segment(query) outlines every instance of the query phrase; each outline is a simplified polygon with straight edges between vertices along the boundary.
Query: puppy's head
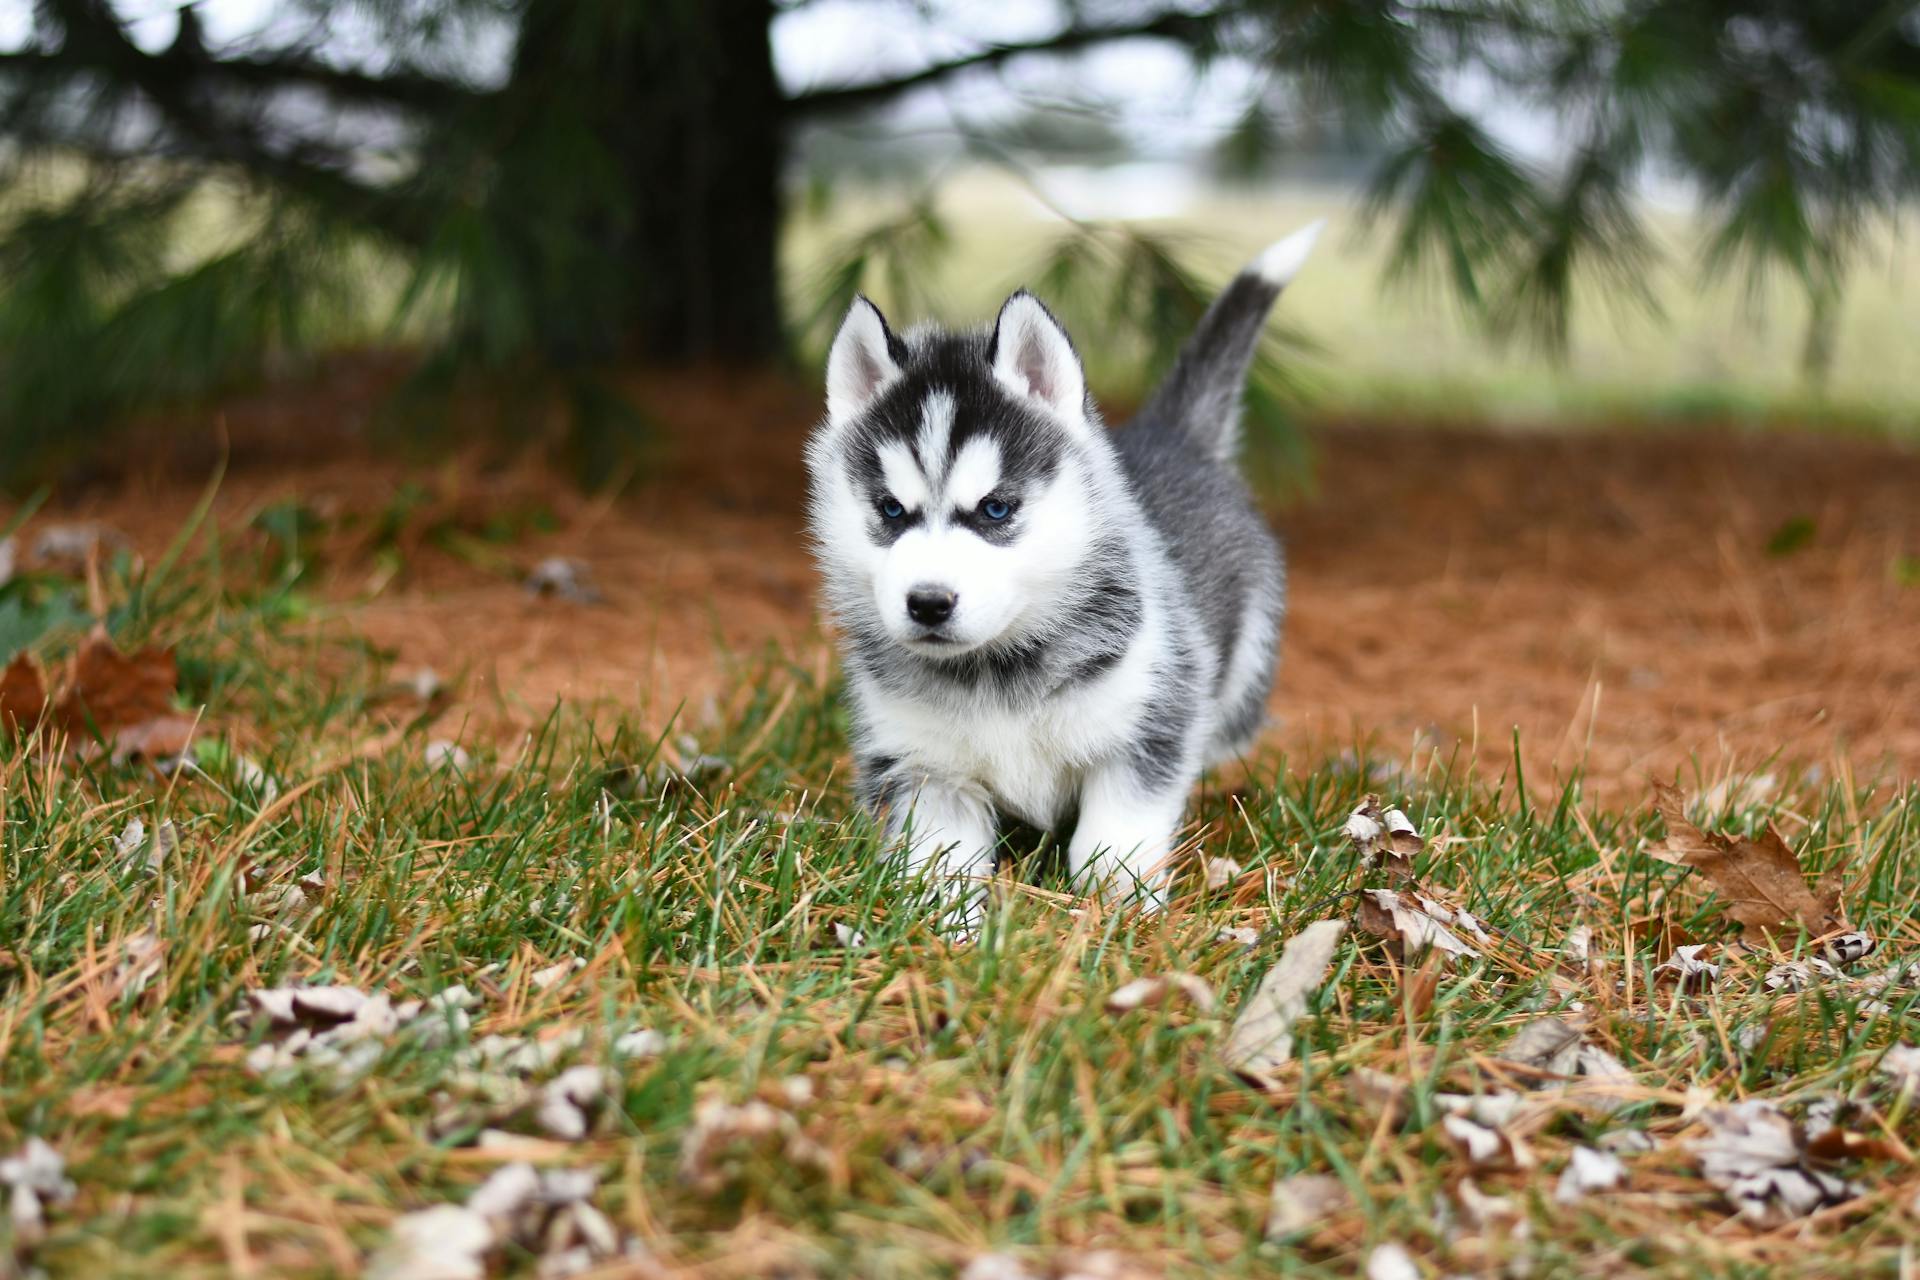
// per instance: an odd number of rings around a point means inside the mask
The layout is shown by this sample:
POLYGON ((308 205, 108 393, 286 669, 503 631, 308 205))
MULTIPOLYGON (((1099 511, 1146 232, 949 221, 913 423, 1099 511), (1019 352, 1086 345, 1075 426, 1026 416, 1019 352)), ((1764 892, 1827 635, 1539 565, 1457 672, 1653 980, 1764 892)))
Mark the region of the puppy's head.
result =
POLYGON ((1101 431, 1087 404, 1083 367, 1063 328, 1037 300, 1023 291, 1007 299, 991 332, 894 334, 871 301, 856 299, 833 344, 827 368, 827 417, 808 446, 812 528, 831 603, 843 624, 937 662, 1047 629, 1054 605, 1070 595, 1097 530, 1089 461, 1101 431))

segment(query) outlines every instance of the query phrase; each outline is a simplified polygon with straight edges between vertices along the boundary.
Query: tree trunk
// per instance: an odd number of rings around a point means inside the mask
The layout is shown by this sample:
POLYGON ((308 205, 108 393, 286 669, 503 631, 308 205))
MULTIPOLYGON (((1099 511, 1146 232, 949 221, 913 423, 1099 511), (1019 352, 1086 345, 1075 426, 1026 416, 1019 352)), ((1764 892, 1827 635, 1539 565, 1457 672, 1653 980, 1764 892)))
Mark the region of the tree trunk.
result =
POLYGON ((518 248, 537 342, 563 363, 633 357, 655 360, 758 361, 777 355, 782 341, 776 254, 783 145, 780 96, 768 43, 774 0, 529 0, 497 136, 509 139, 494 202, 514 212, 503 223, 525 229, 518 248))

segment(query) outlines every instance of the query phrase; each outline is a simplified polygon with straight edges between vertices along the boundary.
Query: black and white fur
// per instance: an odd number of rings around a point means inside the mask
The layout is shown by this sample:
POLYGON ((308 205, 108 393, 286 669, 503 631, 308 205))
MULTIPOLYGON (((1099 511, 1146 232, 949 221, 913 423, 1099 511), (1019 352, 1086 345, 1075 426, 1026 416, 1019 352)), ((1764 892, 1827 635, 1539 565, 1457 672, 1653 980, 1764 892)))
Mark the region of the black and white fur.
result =
POLYGON ((827 417, 808 444, 811 530, 830 612, 842 637, 860 798, 904 837, 909 867, 945 887, 950 921, 972 925, 1004 817, 1052 830, 1078 814, 1067 852, 1074 876, 1159 903, 1188 792, 1205 766, 1241 752, 1262 727, 1284 605, 1283 555, 1236 469, 1241 388, 1271 305, 1309 255, 1318 224, 1272 246, 1228 285, 1204 316, 1163 384, 1129 425, 1109 432, 1087 394, 1081 362, 1062 326, 1026 291, 1008 298, 990 331, 892 330, 872 302, 858 298, 834 341, 827 368, 827 417))

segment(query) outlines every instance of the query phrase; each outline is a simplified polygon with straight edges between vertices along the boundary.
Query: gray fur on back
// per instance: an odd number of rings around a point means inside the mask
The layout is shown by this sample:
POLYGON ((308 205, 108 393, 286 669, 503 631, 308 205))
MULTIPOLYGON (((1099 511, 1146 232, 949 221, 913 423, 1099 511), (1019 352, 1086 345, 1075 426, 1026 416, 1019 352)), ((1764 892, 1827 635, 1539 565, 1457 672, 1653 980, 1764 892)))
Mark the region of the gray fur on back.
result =
POLYGON ((1114 441, 1130 483, 1152 525, 1161 536, 1181 574, 1190 597, 1220 653, 1231 653, 1249 596, 1271 595, 1277 613, 1284 600, 1284 570, 1280 544, 1255 506, 1249 489, 1237 469, 1205 455, 1191 437, 1137 418, 1114 433, 1114 441))
MULTIPOLYGON (((1136 417, 1114 433, 1114 442, 1130 484, 1181 573, 1188 594, 1221 658, 1214 691, 1217 695, 1229 676, 1228 662, 1244 625, 1264 619, 1276 633, 1285 604, 1284 562, 1280 544, 1257 508, 1236 460, 1242 390, 1268 313, 1281 290, 1248 271, 1235 278, 1204 315, 1167 376, 1136 417)), ((1232 706, 1223 708, 1215 736, 1215 757, 1237 751, 1260 728, 1278 654, 1265 661, 1265 675, 1232 706)))

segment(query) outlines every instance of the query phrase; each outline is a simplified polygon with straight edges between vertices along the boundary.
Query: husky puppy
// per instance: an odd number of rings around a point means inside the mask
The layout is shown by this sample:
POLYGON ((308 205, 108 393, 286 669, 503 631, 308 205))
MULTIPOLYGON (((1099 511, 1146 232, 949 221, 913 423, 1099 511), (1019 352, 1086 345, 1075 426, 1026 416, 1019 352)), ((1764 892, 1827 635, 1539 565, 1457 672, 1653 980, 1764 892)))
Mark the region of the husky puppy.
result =
POLYGON ((926 326, 897 334, 870 300, 856 299, 832 346, 826 375, 827 415, 808 444, 811 537, 844 653, 859 798, 905 840, 907 868, 941 890, 949 928, 976 925, 1003 817, 1056 831, 1075 818, 1067 858, 1077 881, 1161 903, 1187 795, 1205 766, 1241 752, 1262 727, 1284 605, 1283 557, 1236 468, 1241 390, 1270 306, 1304 262, 1319 231, 1318 223, 1270 247, 1216 298, 1146 407, 1121 430, 1108 431, 1088 395, 1081 362, 1067 333, 1040 301, 1023 290, 1007 299, 991 329, 952 332, 926 326))

